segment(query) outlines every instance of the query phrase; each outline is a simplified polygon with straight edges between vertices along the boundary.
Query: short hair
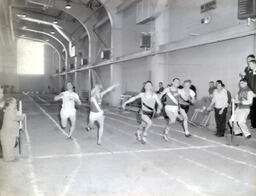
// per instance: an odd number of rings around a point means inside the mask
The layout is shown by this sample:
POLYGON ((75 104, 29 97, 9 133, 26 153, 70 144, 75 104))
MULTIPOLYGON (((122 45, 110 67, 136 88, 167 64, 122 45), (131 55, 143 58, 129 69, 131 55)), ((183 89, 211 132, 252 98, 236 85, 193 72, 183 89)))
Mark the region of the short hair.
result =
POLYGON ((192 84, 192 81, 188 79, 189 80, 185 80, 184 83, 188 83, 192 84))
POLYGON ((173 81, 174 83, 175 80, 179 80, 180 82, 180 79, 178 78, 173 78, 172 82, 173 81))
POLYGON ((250 60, 249 63, 253 63, 256 64, 256 60, 250 60))
POLYGON ((159 84, 163 84, 163 82, 159 82, 159 84))
POLYGON ((223 82, 221 81, 223 80, 217 80, 216 82, 221 84, 223 88, 225 86, 223 82))
POLYGON ((144 84, 150 83, 152 86, 152 82, 149 80, 147 81, 145 81, 144 84))
POLYGON ((210 81, 209 83, 213 83, 214 85, 214 81, 210 81))
POLYGON ((243 77, 240 81, 240 82, 244 82, 248 83, 248 81, 244 78, 243 77))
POLYGON ((255 60, 255 55, 253 54, 251 54, 247 56, 247 60, 249 58, 254 58, 255 60))

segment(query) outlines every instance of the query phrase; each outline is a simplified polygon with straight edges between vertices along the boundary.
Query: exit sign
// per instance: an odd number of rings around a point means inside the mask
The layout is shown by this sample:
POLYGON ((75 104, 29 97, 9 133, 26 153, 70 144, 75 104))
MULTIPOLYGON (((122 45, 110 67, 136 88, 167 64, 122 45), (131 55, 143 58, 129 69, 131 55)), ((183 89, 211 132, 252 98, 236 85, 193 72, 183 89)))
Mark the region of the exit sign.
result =
POLYGON ((216 9, 217 5, 217 4, 216 0, 214 0, 209 2, 208 2, 202 5, 201 6, 201 13, 203 13, 213 9, 216 9))

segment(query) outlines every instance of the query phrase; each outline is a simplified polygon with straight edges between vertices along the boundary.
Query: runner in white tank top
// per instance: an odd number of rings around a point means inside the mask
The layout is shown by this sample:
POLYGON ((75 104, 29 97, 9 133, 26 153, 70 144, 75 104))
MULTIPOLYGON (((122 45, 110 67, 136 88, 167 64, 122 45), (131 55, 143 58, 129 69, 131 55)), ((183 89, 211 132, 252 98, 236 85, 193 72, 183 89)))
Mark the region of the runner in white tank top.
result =
POLYGON ((126 104, 130 103, 136 100, 137 99, 141 99, 142 105, 141 103, 141 108, 140 113, 142 120, 140 125, 136 133, 137 140, 144 144, 146 143, 147 130, 151 127, 152 123, 152 119, 154 115, 155 111, 155 106, 156 102, 158 105, 158 109, 157 113, 161 113, 160 112, 162 108, 162 105, 158 97, 154 91, 152 85, 151 81, 147 81, 145 84, 145 92, 139 93, 138 95, 131 98, 125 102, 123 104, 123 109, 125 109, 126 104))
POLYGON ((104 120, 104 113, 101 107, 101 105, 102 99, 104 95, 111 91, 118 86, 120 85, 118 84, 114 85, 103 91, 102 90, 102 85, 96 84, 94 88, 93 88, 91 92, 90 103, 89 124, 88 122, 87 131, 88 131, 92 129, 92 128, 96 121, 97 122, 99 126, 98 131, 97 145, 101 145, 101 139, 103 134, 104 120))
POLYGON ((71 123, 70 131, 68 137, 68 139, 71 139, 71 136, 73 132, 75 129, 76 118, 76 114, 75 103, 76 103, 81 106, 81 102, 77 93, 73 92, 73 86, 71 83, 67 83, 67 91, 65 91, 54 97, 54 101, 62 100, 62 107, 60 113, 61 120, 61 124, 64 129, 66 129, 67 125, 68 119, 70 119, 71 123))

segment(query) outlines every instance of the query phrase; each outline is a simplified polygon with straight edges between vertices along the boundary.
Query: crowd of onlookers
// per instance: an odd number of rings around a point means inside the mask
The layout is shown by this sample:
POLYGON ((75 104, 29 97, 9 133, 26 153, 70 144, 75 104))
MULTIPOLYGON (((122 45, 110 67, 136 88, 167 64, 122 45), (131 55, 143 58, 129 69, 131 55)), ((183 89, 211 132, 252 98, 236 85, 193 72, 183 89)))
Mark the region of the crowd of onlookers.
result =
MULTIPOLYGON (((242 136, 242 135, 249 139, 252 136, 247 126, 247 118, 250 117, 250 129, 256 128, 256 69, 256 65, 255 56, 251 54, 247 56, 247 65, 243 71, 240 75, 241 78, 239 82, 239 90, 236 95, 233 99, 234 105, 233 103, 234 108, 233 115, 232 112, 232 98, 231 94, 224 84, 222 80, 212 81, 209 82, 209 88, 208 90, 210 102, 209 106, 206 108, 208 112, 214 112, 214 115, 216 127, 216 137, 223 137, 228 127, 232 130, 235 135, 242 136)), ((189 88, 194 91, 196 97, 196 88, 190 80, 185 80, 179 89, 184 89, 185 85, 189 85, 189 88)), ((180 107, 184 109, 187 113, 189 109, 189 105, 194 104, 191 102, 186 102, 182 99, 180 99, 180 107)), ((159 89, 155 92, 160 95, 165 89, 163 82, 159 82, 159 89)), ((165 88, 169 88, 173 84, 168 84, 165 88)))
POLYGON ((3 93, 6 94, 11 94, 15 93, 15 89, 14 85, 7 85, 5 84, 0 87, 2 90, 3 88, 3 93))

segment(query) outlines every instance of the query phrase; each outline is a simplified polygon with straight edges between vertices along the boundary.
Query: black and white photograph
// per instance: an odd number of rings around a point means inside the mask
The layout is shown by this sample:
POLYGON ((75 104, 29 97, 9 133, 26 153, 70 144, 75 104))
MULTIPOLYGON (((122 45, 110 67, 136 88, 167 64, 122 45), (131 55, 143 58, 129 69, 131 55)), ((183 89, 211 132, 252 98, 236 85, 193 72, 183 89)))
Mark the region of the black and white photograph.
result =
POLYGON ((0 0, 0 196, 256 196, 256 0, 0 0))

